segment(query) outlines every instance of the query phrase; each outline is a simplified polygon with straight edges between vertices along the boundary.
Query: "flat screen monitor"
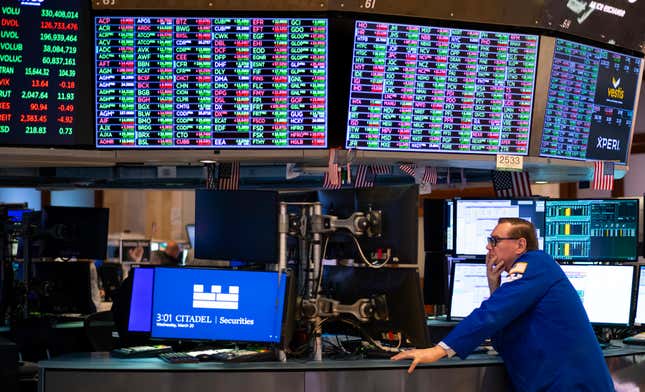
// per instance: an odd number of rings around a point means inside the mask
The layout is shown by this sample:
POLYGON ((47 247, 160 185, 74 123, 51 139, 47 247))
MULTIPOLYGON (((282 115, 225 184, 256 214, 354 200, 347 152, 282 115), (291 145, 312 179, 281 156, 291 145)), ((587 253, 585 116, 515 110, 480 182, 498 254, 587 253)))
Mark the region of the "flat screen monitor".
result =
POLYGON ((485 256, 487 252, 487 238, 498 223, 499 218, 506 217, 518 217, 532 222, 535 226, 540 249, 544 248, 544 229, 545 201, 537 199, 455 199, 455 223, 454 227, 455 245, 455 251, 456 255, 479 256, 485 256))
POLYGON ((121 256, 120 260, 123 262, 148 262, 151 260, 152 242, 147 239, 121 239, 121 256), (143 251, 139 259, 138 250, 140 247, 143 251))
POLYGON ((546 200, 545 233, 545 251, 557 260, 580 261, 636 261, 638 253, 637 247, 639 224, 639 199, 586 199, 584 200, 546 200))
POLYGON ((452 265, 450 297, 450 302, 448 316, 450 320, 465 318, 485 300, 489 298, 490 294, 486 272, 486 265, 482 263, 457 262, 452 265))
POLYGON ((87 65, 89 61, 89 48, 86 28, 89 24, 89 2, 84 0, 21 0, 2 1, 0 13, 0 132, 0 146, 20 146, 63 147, 82 146, 89 147, 93 145, 91 132, 86 132, 90 122, 89 111, 90 77, 87 65))
POLYGON ((137 332, 148 333, 151 331, 152 319, 152 293, 154 281, 154 276, 155 268, 150 268, 140 267, 138 268, 132 268, 130 272, 133 276, 132 294, 131 294, 127 328, 129 332, 137 332))
MULTIPOLYGON (((418 187, 414 185, 375 187, 370 189, 348 190, 319 191, 318 195, 324 214, 336 215, 340 218, 347 218, 355 211, 367 213, 370 209, 382 211, 382 235, 378 237, 357 236, 357 239, 366 257, 385 254, 389 249, 392 259, 397 258, 399 263, 410 264, 418 264, 418 187)), ((328 245, 326 257, 338 259, 352 259, 358 262, 361 258, 354 241, 349 238, 347 232, 338 231, 331 234, 331 239, 328 245)))
POLYGON ((9 221, 15 224, 16 223, 22 223, 23 218, 23 214, 30 212, 34 211, 33 210, 24 208, 26 209, 8 209, 7 211, 7 215, 9 219, 9 221))
POLYGON ((423 222, 424 248, 425 252, 439 252, 444 253, 453 249, 453 223, 452 225, 454 200, 432 199, 427 198, 423 200, 423 222))
MULTIPOLYGON (((321 289, 324 294, 344 304, 352 304, 362 298, 370 298, 381 295, 385 295, 389 320, 372 320, 360 326, 365 331, 373 338, 379 340, 390 332, 401 333, 403 346, 429 347, 430 343, 423 305, 423 299, 418 272, 415 268, 384 268, 378 269, 361 267, 324 266, 321 289)), ((339 332, 333 330, 331 323, 327 327, 323 323, 323 332, 339 332)), ((356 319, 352 319, 354 323, 359 324, 356 319)))
POLYGON ((195 257, 203 259, 239 260, 248 262, 263 263, 278 263, 278 230, 279 198, 277 192, 269 191, 224 191, 196 190, 195 224, 195 257))
POLYGON ((527 155, 529 150, 530 129, 538 47, 538 35, 368 21, 358 20, 355 28, 346 147, 358 149, 421 152, 435 152, 527 155))
POLYGON ((190 247, 194 249, 195 245, 195 224, 188 224, 185 226, 187 235, 190 245, 190 247))
POLYGON ((71 257, 104 260, 107 256, 109 209, 105 208, 63 207, 48 206, 43 208, 40 222, 41 238, 38 242, 40 246, 34 257, 58 257, 67 258, 71 257))
POLYGON ((90 314, 96 311, 95 305, 92 301, 91 289, 90 262, 37 262, 32 264, 30 283, 30 292, 27 298, 33 302, 29 309, 43 313, 66 314, 90 314))
POLYGON ((645 265, 641 265, 639 268, 639 277, 637 289, 636 300, 636 307, 634 319, 634 325, 639 326, 645 325, 645 265))
POLYGON ((549 86, 540 151, 540 156, 584 160, 605 160, 626 163, 634 124, 635 103, 643 59, 563 39, 556 39, 549 86))
POLYGON ((634 274, 634 266, 628 265, 589 265, 562 265, 561 267, 579 295, 591 323, 601 325, 629 325, 634 274))
POLYGON ((174 15, 100 16, 94 17, 96 108, 96 148, 185 149, 327 148, 327 82, 328 78, 327 57, 328 20, 323 18, 211 17, 186 17, 174 15))
POLYGON ((265 272, 183 268, 167 268, 159 267, 155 269, 152 302, 152 320, 151 337, 194 340, 239 341, 280 343, 285 301, 286 275, 275 272, 265 272))

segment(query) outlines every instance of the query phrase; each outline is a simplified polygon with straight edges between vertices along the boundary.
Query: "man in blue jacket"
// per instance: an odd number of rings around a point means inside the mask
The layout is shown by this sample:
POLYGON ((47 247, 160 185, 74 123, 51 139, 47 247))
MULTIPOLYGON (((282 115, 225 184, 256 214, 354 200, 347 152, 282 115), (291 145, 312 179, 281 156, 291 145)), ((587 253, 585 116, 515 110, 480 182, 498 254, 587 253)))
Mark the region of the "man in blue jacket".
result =
POLYGON ((547 254, 539 250, 534 226, 530 222, 516 218, 501 218, 488 239, 486 264, 488 280, 491 296, 461 322, 435 347, 402 352, 391 359, 414 359, 407 372, 412 373, 418 364, 434 362, 445 356, 457 355, 462 359, 466 357, 486 338, 492 338, 493 344, 503 359, 514 388, 519 391, 543 391, 547 390, 568 391, 614 391, 613 383, 593 330, 577 293, 557 263, 547 254), (500 286, 502 270, 509 274, 509 280, 500 286))

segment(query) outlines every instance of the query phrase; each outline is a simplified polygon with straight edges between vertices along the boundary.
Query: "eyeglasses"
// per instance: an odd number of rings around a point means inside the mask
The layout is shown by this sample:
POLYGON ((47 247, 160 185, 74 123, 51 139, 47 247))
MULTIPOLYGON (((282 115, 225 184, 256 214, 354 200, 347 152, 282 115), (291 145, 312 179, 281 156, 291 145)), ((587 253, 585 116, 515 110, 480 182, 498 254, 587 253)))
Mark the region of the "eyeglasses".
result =
POLYGON ((487 238, 488 244, 493 248, 497 246, 498 242, 505 240, 517 240, 520 238, 510 237, 502 237, 490 236, 488 237, 487 238))

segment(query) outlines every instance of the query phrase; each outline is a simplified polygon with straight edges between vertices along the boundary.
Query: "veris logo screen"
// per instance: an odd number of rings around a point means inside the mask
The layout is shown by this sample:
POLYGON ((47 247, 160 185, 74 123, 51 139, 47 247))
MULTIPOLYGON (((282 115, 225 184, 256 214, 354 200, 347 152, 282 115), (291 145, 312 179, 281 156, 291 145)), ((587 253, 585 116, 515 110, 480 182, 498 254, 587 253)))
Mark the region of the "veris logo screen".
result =
POLYGON ((622 163, 626 162, 633 121, 635 100, 642 59, 627 55, 557 38, 554 52, 540 155, 548 157, 555 157, 584 160, 610 160, 622 163))

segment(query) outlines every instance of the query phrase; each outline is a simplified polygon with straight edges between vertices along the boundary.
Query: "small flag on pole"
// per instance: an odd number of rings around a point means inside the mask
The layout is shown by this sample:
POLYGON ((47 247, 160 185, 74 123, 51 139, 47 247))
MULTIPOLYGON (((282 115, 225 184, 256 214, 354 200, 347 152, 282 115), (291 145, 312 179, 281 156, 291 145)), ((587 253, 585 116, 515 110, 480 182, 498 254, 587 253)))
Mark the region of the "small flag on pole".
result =
POLYGON ((357 167, 356 174, 354 182, 354 188, 358 189, 363 188, 371 188, 374 186, 375 174, 371 166, 369 165, 358 165, 357 167))
POLYGON ((206 166, 206 188, 210 190, 212 190, 216 189, 216 183, 217 164, 215 163, 207 163, 206 166))
POLYGON ((606 161, 595 161, 594 164, 594 174, 592 184, 592 189, 597 190, 606 190, 611 191, 613 190, 614 176, 614 162, 606 161))
POLYGON ((399 169, 403 172, 409 175, 414 177, 415 175, 416 164, 412 163, 402 163, 404 164, 400 164, 399 169))
POLYGON ((437 171, 435 167, 425 166, 424 171, 424 172, 421 183, 430 184, 437 184, 437 171))
POLYGON ((494 190, 495 190, 497 197, 531 197, 532 194, 528 172, 520 172, 500 171, 494 170, 492 177, 494 190))
POLYGON ((218 188, 220 190, 239 190, 240 170, 239 161, 234 161, 232 162, 220 163, 219 167, 218 188))

